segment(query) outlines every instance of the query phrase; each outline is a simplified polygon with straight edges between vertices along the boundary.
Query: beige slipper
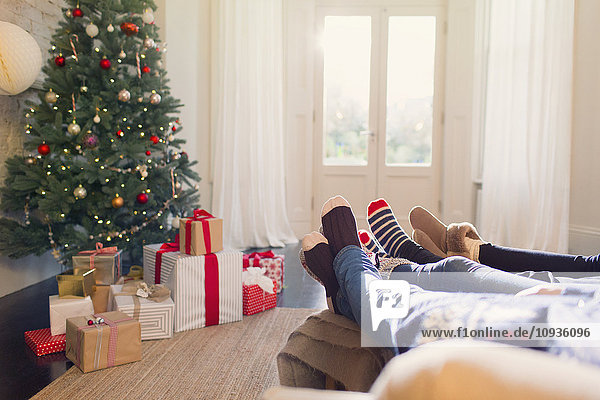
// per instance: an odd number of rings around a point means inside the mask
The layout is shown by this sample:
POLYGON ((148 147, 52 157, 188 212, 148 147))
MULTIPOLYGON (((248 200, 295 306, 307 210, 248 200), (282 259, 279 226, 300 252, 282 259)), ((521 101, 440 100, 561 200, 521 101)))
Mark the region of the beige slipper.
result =
POLYGON ((479 263, 479 247, 484 243, 473 225, 465 222, 466 223, 455 223, 448 225, 447 232, 447 256, 463 256, 479 263))
POLYGON ((419 229, 415 229, 412 234, 412 239, 421 246, 432 253, 438 256, 444 258, 448 256, 443 252, 431 239, 428 235, 419 229))
MULTIPOLYGON (((412 208, 409 214, 409 221, 412 227, 415 231, 419 230, 425 234, 442 253, 446 253, 448 251, 447 246, 447 226, 443 223, 430 212, 421 206, 417 206, 412 208)), ((422 247, 428 248, 416 240, 422 247)))

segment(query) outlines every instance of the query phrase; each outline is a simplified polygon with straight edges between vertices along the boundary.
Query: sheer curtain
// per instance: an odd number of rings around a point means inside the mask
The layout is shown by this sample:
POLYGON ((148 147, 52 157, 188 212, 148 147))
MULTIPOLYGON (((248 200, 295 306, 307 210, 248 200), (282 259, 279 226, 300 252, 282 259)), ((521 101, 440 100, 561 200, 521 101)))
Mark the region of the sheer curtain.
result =
POLYGON ((283 134, 283 97, 282 0, 221 0, 212 2, 216 24, 213 40, 213 90, 212 94, 215 120, 214 129, 213 197, 212 206, 213 213, 224 219, 224 242, 228 248, 237 248, 279 246, 297 241, 289 224, 285 204, 283 134))
POLYGON ((571 105, 574 9, 573 0, 489 0, 489 51, 485 115, 481 210, 481 232, 486 240, 509 246, 565 252, 568 248, 571 121, 571 105))

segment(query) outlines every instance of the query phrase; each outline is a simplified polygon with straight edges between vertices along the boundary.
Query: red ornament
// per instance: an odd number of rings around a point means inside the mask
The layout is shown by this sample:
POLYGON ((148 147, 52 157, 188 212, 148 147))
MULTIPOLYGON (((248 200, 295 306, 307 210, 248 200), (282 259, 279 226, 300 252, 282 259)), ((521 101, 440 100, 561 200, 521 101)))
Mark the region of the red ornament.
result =
POLYGON ((148 150, 145 152, 147 156, 150 156, 151 155, 151 151, 149 150, 148 150))
POLYGON ((55 57, 54 61, 57 66, 61 67, 65 66, 66 61, 64 57, 62 56, 58 56, 56 57, 55 57))
POLYGON ((121 29, 123 33, 124 33, 128 36, 130 36, 138 33, 139 29, 139 27, 133 23, 129 22, 123 22, 120 26, 121 29))
POLYGON ((110 68, 111 66, 111 61, 105 58, 103 58, 100 62, 99 64, 102 69, 106 70, 110 68))
POLYGON ((44 143, 43 143, 38 146, 38 153, 44 156, 49 154, 50 152, 50 148, 48 144, 44 143))
POLYGON ((176 126, 173 126, 172 129, 173 132, 176 132, 177 129, 176 126))
POLYGON ((150 68, 149 67, 145 65, 145 66, 142 67, 141 72, 145 74, 149 73, 150 72, 150 68))
POLYGON ((140 204, 146 204, 148 201, 148 195, 145 193, 141 193, 136 196, 136 201, 140 204))
POLYGON ((157 136, 153 135, 150 138, 150 140, 154 143, 152 144, 157 144, 159 142, 159 138, 157 136))
POLYGON ((118 137, 123 137, 124 135, 124 133, 120 128, 116 133, 118 137))
POLYGON ((90 326, 94 324, 93 319, 92 321, 91 319, 87 321, 87 324, 90 326))
POLYGON ((84 13, 83 12, 80 8, 76 8, 72 10, 72 16, 75 17, 83 17, 84 13))

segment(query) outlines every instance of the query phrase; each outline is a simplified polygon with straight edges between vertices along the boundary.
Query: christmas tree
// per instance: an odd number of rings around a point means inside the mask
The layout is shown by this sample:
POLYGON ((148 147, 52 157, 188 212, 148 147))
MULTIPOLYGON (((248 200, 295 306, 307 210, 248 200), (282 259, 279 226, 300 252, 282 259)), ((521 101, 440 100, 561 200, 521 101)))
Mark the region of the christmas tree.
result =
POLYGON ((6 161, 7 177, 1 192, 1 206, 7 217, 0 220, 0 253, 16 258, 31 254, 39 255, 51 249, 59 262, 68 263, 74 253, 95 248, 97 242, 124 249, 133 262, 140 262, 143 243, 173 241, 175 234, 170 218, 189 213, 197 201, 197 174, 190 169, 194 164, 180 148, 184 141, 175 137, 181 128, 176 112, 181 105, 170 93, 161 59, 164 50, 159 41, 153 13, 156 7, 152 0, 70 0, 52 42, 51 57, 43 68, 46 78, 38 102, 28 104, 25 129, 26 139, 24 154, 14 156, 6 161))

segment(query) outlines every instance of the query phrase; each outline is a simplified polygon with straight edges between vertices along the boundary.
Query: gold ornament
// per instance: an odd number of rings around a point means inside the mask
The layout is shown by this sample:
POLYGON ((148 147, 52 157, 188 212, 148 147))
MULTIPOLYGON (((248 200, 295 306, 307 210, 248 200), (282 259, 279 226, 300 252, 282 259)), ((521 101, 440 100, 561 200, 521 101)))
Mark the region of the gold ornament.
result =
POLYGON ((160 104, 161 100, 162 100, 161 96, 157 93, 153 93, 150 97, 150 102, 151 104, 156 105, 160 104))
POLYGON ((80 88, 80 92, 83 93, 87 93, 88 91, 88 87, 86 86, 81 86, 80 88))
POLYGON ((87 195, 87 190, 83 187, 81 185, 74 189, 73 193, 76 199, 84 199, 87 195))
POLYGON ((126 58, 126 54, 122 49, 121 52, 119 54, 119 58, 123 59, 126 58))
POLYGON ((108 32, 111 33, 114 31, 114 26, 111 24, 109 24, 106 29, 107 29, 108 32))
POLYGON ((142 103, 143 101, 143 97, 138 97, 137 101, 139 102, 137 103, 142 103))
POLYGON ((130 92, 126 89, 122 89, 118 94, 118 100, 122 102, 127 102, 130 100, 131 96, 130 92))
POLYGON ((58 95, 50 89, 50 91, 45 94, 45 101, 50 104, 52 104, 56 103, 58 99, 58 95))
POLYGON ((29 156, 25 158, 24 161, 26 165, 35 165, 37 163, 37 159, 36 158, 32 156, 29 156))
POLYGON ((79 134, 81 132, 81 128, 74 120, 72 123, 68 125, 67 129, 68 133, 74 136, 79 134))
POLYGON ((115 197, 111 200, 112 207, 116 209, 121 207, 124 205, 124 201, 122 197, 117 197, 119 196, 115 197))

